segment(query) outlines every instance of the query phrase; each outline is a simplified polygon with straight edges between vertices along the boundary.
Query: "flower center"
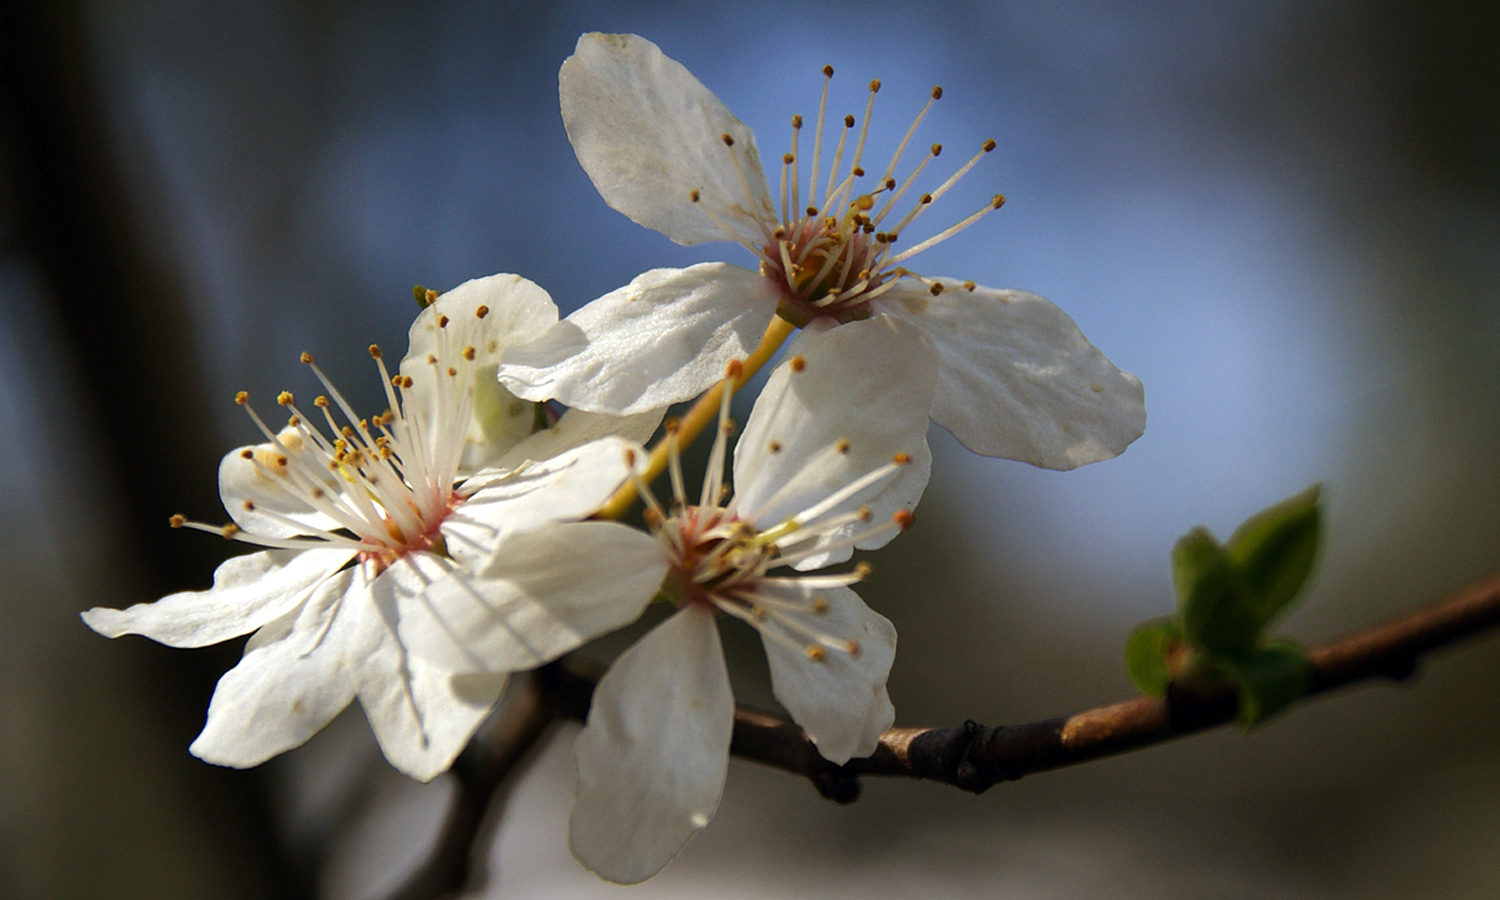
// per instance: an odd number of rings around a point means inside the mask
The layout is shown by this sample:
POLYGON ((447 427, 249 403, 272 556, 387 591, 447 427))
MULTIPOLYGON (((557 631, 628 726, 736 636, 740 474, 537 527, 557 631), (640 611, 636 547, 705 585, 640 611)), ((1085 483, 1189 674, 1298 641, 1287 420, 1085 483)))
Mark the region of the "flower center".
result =
MULTIPOLYGON (((912 272, 902 265, 907 259, 951 237, 1003 205, 1004 197, 997 194, 979 211, 902 251, 894 249, 903 231, 960 180, 980 159, 998 146, 993 139, 985 141, 980 150, 932 192, 922 193, 903 215, 896 210, 927 166, 942 153, 942 144, 932 144, 928 153, 901 182, 894 176, 915 133, 943 89, 935 86, 872 189, 859 190, 856 183, 868 174, 861 164, 868 135, 875 94, 881 89, 880 80, 871 81, 862 124, 845 170, 845 152, 856 123, 855 115, 845 115, 825 181, 822 160, 831 66, 824 66, 824 80, 807 177, 804 203, 800 139, 804 117, 793 116, 791 150, 782 156, 779 218, 760 222, 765 239, 759 246, 744 244, 760 259, 759 274, 775 282, 783 293, 777 315, 800 327, 822 315, 842 324, 871 316, 870 302, 907 277, 923 283, 934 294, 942 293, 942 283, 912 272)), ((743 172, 739 172, 751 209, 760 208, 743 172)), ((719 138, 732 148, 734 139, 726 133, 719 138)), ((724 227, 725 234, 744 243, 731 229, 724 227)), ((739 158, 731 153, 732 164, 739 170, 739 158)), ((699 191, 693 190, 689 199, 699 201, 699 191)))
MULTIPOLYGON (((391 376, 378 346, 368 348, 381 374, 390 407, 374 418, 360 417, 306 352, 300 360, 311 368, 327 392, 313 403, 326 428, 319 428, 298 408, 291 392, 281 392, 276 401, 292 414, 285 428, 274 432, 250 405, 246 392, 235 397, 267 439, 267 443, 239 451, 239 461, 226 460, 225 469, 234 480, 233 494, 243 494, 241 525, 208 526, 174 515, 172 526, 220 532, 223 536, 264 546, 303 549, 318 545, 346 547, 378 574, 407 553, 420 551, 448 555, 441 526, 468 498, 455 483, 473 412, 475 349, 449 340, 448 317, 433 310, 438 332, 437 350, 407 372, 391 376)), ((490 311, 481 305, 473 313, 481 319, 490 311)))
POLYGON ((762 538, 754 528, 721 508, 689 506, 660 526, 660 533, 672 559, 672 564, 662 592, 677 606, 696 604, 717 608, 729 603, 748 611, 754 607, 753 597, 759 582, 778 553, 775 544, 762 538))
MULTIPOLYGON (((829 649, 856 657, 860 651, 859 643, 829 632, 818 620, 828 612, 830 602, 818 592, 854 584, 869 576, 869 566, 861 563, 848 573, 769 576, 770 569, 792 565, 838 546, 852 546, 883 532, 911 527, 912 515, 905 511, 896 513, 889 522, 870 525, 872 514, 868 506, 842 512, 855 497, 886 481, 911 462, 909 455, 897 454, 891 462, 850 482, 790 517, 763 529, 754 523, 758 513, 746 511, 744 519, 724 480, 728 439, 735 426, 729 418, 730 400, 740 363, 731 362, 721 397, 719 425, 697 505, 688 504, 674 426, 668 423, 669 472, 672 485, 671 504, 665 508, 639 473, 632 475, 639 495, 646 502, 645 521, 662 544, 671 563, 660 593, 677 607, 694 604, 744 620, 771 640, 800 651, 813 661, 822 661, 829 649), (817 539, 837 533, 854 522, 866 527, 834 544, 819 544, 817 539)), ((805 361, 795 356, 789 363, 794 373, 804 371, 805 361)), ((840 441, 827 452, 844 453, 847 442, 840 441)), ((626 460, 634 471, 633 455, 626 460)))

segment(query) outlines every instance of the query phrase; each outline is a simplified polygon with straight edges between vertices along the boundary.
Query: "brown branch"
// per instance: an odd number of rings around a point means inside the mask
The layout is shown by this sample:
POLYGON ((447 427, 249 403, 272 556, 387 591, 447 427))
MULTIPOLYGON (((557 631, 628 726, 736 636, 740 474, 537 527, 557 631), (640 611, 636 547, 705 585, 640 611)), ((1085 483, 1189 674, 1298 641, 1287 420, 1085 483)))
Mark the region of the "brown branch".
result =
MULTIPOLYGON (((732 753, 808 777, 825 797, 849 803, 859 795, 859 776, 867 775, 935 780, 977 793, 1000 782, 1128 752, 1223 725, 1235 719, 1237 704, 1232 691, 1220 689, 1202 693, 1171 692, 1163 699, 1142 697, 1065 716, 987 729, 972 722, 945 728, 893 728, 883 734, 875 754, 837 766, 821 758, 801 729, 775 716, 741 709, 737 712, 732 753)), ((1371 678, 1410 679, 1421 656, 1500 624, 1500 571, 1435 602, 1308 650, 1314 674, 1310 697, 1371 678)))
POLYGON ((567 718, 565 711, 551 707, 544 673, 527 673, 519 685, 515 685, 495 713, 488 719, 449 770, 457 789, 433 852, 421 868, 412 874, 391 900, 423 900, 457 895, 472 885, 476 850, 489 809, 498 803, 502 785, 557 718, 567 718))
MULTIPOLYGON (((822 795, 841 804, 858 799, 863 775, 934 780, 978 794, 1001 782, 1144 748, 1229 723, 1237 714, 1234 694, 1225 688, 1201 693, 1170 691, 1165 699, 1142 697, 1074 714, 989 729, 971 721, 957 727, 888 729, 874 754, 838 766, 822 758, 801 728, 775 715, 741 707, 736 712, 730 753, 809 778, 822 795)), ((1421 656, 1500 624, 1500 575, 1499 571, 1440 600, 1308 650, 1315 675, 1308 698, 1371 678, 1406 680, 1414 675, 1421 656)), ((454 766, 462 789, 434 857, 398 896, 404 900, 443 896, 462 887, 468 876, 472 843, 491 794, 553 718, 584 720, 599 672, 575 673, 553 664, 539 670, 533 682, 536 701, 521 714, 497 715, 496 734, 531 735, 498 748, 469 747, 460 761, 475 755, 496 761, 476 775, 454 766)), ((480 734, 476 746, 495 738, 480 734)))

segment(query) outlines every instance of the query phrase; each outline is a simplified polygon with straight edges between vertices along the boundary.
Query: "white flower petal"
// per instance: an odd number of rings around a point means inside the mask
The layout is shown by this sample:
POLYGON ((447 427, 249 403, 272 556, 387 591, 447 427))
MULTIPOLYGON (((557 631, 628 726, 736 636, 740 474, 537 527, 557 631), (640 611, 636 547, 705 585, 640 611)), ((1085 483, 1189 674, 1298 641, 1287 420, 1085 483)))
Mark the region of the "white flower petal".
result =
POLYGON ((505 352, 498 378, 516 395, 533 400, 556 399, 571 407, 613 414, 637 414, 692 398, 723 378, 725 366, 731 359, 743 359, 757 348, 780 297, 775 284, 753 272, 723 263, 703 263, 684 269, 659 269, 646 272, 626 286, 593 301, 546 331, 537 341, 505 352))
POLYGON ((317 485, 332 496, 342 490, 335 476, 329 472, 322 455, 293 429, 284 429, 279 435, 280 447, 270 443, 237 448, 224 456, 219 467, 219 485, 222 502, 234 523, 246 532, 266 537, 285 538, 309 534, 314 530, 331 530, 339 527, 338 523, 309 505, 307 484, 317 485))
MULTIPOLYGON (((783 549, 800 552, 816 547, 825 547, 829 549, 802 557, 792 567, 801 571, 812 571, 847 561, 854 555, 850 547, 840 543, 861 533, 870 532, 876 526, 891 521, 897 512, 914 510, 930 478, 932 463, 930 447, 924 438, 911 455, 911 461, 889 480, 858 495, 837 508, 848 510, 864 505, 869 507, 870 515, 868 522, 855 522, 825 531, 818 539, 783 549)), ((900 532, 897 528, 874 532, 854 543, 854 548, 862 550, 876 550, 891 542, 900 532)))
POLYGON ((853 591, 842 586, 813 590, 789 585, 775 589, 803 602, 819 596, 828 602, 826 612, 799 615, 808 626, 839 640, 855 640, 860 647, 857 656, 828 647, 817 662, 804 653, 768 638, 764 642, 775 696, 810 737, 825 758, 837 764, 873 753, 881 733, 894 722, 894 709, 885 688, 896 650, 896 630, 888 620, 869 609, 853 591))
POLYGON ((82 614, 83 619, 94 631, 111 638, 127 634, 140 634, 170 646, 186 648, 211 645, 250 632, 283 615, 305 601, 320 584, 328 579, 355 555, 352 551, 339 549, 322 550, 271 550, 234 557, 221 564, 215 573, 212 589, 174 593, 150 604, 137 604, 125 610, 94 608, 82 614))
POLYGON ((536 413, 532 404, 517 398, 497 382, 495 375, 501 354, 507 347, 531 341, 557 322, 558 310, 545 290, 518 275, 502 274, 468 281, 443 294, 417 316, 409 332, 409 351, 401 363, 400 372, 413 378, 413 387, 407 390, 408 408, 439 409, 434 393, 435 382, 429 357, 453 365, 472 346, 473 416, 459 468, 461 478, 492 463, 532 433, 536 413), (448 324, 439 328, 440 319, 448 324))
POLYGON ((751 131, 681 64, 665 56, 656 45, 638 36, 591 33, 580 36, 575 53, 564 62, 559 77, 562 117, 577 157, 604 199, 612 208, 684 245, 729 238, 714 216, 743 239, 758 245, 766 240, 760 223, 777 219, 751 131), (733 137, 732 148, 721 140, 724 133, 733 137), (692 190, 700 192, 698 204, 689 198, 692 190))
POLYGON ((537 667, 593 638, 636 620, 659 588, 668 565, 660 544, 650 535, 613 522, 568 522, 509 537, 473 572, 457 570, 400 607, 399 636, 414 653, 452 672, 509 672, 537 667))
POLYGON ((664 415, 665 408, 628 416, 618 416, 572 409, 562 415, 554 426, 537 432, 513 448, 493 464, 494 468, 508 471, 520 467, 523 463, 546 460, 572 449, 601 438, 614 437, 637 443, 644 443, 654 434, 664 415))
POLYGON ((190 747, 191 753, 210 763, 241 768, 257 765, 273 756, 303 744, 349 704, 355 693, 351 670, 360 665, 365 649, 349 642, 358 636, 358 629, 351 626, 361 611, 347 607, 365 598, 345 595, 354 572, 347 570, 322 583, 314 595, 298 609, 266 625, 247 643, 242 661, 221 678, 214 692, 204 729, 190 747))
POLYGON ((399 559, 369 585, 367 601, 374 604, 370 615, 361 617, 367 650, 355 675, 357 695, 384 755, 395 768, 416 780, 427 781, 446 770, 493 707, 505 683, 505 675, 455 675, 408 653, 396 634, 398 608, 409 604, 413 596, 448 573, 452 565, 428 553, 411 553, 399 559))
POLYGON ((578 861, 605 878, 620 883, 639 883, 657 873, 714 814, 722 792, 733 721, 733 702, 714 617, 707 609, 689 605, 659 625, 618 658, 596 688, 586 725, 577 741, 578 792, 570 823, 570 848, 578 861))
POLYGON ((610 436, 510 472, 489 470, 464 483, 463 490, 472 494, 440 526, 450 555, 465 566, 487 556, 503 536, 534 530, 548 524, 585 518, 605 503, 629 476, 628 453, 643 463, 646 452, 634 443, 610 436))
POLYGON ((504 347, 532 340, 558 320, 558 309, 549 294, 537 284, 515 274, 499 274, 470 280, 442 294, 430 305, 419 313, 409 331, 408 359, 421 359, 430 354, 440 355, 446 347, 475 346, 478 362, 496 362, 504 347), (448 326, 439 330, 438 316, 448 316, 448 326), (488 308, 484 316, 476 315, 480 306, 488 308))
POLYGON ((977 454, 1020 460, 1044 468, 1065 470, 1116 456, 1144 432, 1146 418, 1142 385, 1136 377, 1117 368, 1087 340, 1071 318, 1048 300, 1026 292, 979 287, 972 292, 953 279, 939 279, 946 289, 935 297, 919 284, 905 281, 885 295, 891 311, 926 329, 942 353, 942 372, 931 417, 977 454))
MULTIPOLYGON (((896 453, 908 453, 913 461, 895 476, 852 497, 831 512, 847 511, 870 504, 873 522, 883 521, 900 509, 911 509, 920 497, 931 468, 925 435, 937 368, 936 349, 917 327, 884 315, 820 331, 805 330, 788 351, 788 359, 773 372, 756 403, 735 451, 736 510, 763 531, 827 498, 860 477, 891 462, 896 453), (800 356, 806 361, 803 371, 794 371, 789 359, 800 356)), ((827 543, 869 526, 850 525, 819 541, 827 543)), ((847 547, 832 560, 849 558, 847 547)), ((870 545, 881 546, 893 535, 885 536, 870 545)))

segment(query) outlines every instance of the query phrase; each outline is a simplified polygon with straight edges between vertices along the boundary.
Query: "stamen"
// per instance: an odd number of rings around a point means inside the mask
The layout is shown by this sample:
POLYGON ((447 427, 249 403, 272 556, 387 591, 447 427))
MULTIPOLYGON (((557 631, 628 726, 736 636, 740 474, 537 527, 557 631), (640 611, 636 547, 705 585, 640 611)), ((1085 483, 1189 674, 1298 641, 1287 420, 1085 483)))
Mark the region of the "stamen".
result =
POLYGON ((934 87, 927 102, 921 109, 903 137, 896 150, 882 177, 882 182, 891 178, 910 141, 935 101, 942 97, 942 88, 934 87))
POLYGON ((888 260, 888 264, 897 264, 949 238, 963 230, 987 215, 999 209, 1004 205, 1005 199, 1003 195, 996 194, 987 206, 956 224, 908 249, 888 260))
MULTIPOLYGON (((809 190, 809 198, 810 202, 816 202, 818 194, 819 176, 822 141, 826 115, 828 92, 833 72, 832 66, 825 65, 822 71, 825 77, 820 100, 811 170, 809 190)), ((809 210, 809 216, 817 213, 809 210)))
POLYGON ((882 84, 878 78, 869 82, 869 93, 862 123, 861 130, 851 162, 851 174, 857 177, 865 174, 860 166, 869 131, 872 115, 874 99, 882 84))
POLYGON ((846 115, 844 119, 844 128, 840 133, 839 139, 833 162, 829 170, 828 181, 829 193, 823 200, 822 208, 832 208, 834 187, 837 182, 837 174, 840 169, 848 135, 855 123, 853 115, 846 115))

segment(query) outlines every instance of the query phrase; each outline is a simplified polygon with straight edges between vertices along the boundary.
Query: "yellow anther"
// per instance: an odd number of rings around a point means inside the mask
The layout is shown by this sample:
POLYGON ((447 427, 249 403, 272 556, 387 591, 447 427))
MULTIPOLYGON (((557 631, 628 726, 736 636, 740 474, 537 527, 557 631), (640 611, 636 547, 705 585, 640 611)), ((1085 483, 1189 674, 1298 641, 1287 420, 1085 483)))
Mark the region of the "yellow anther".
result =
POLYGON ((304 351, 300 355, 300 361, 304 364, 313 364, 314 359, 310 353, 304 351))
POLYGON ((431 289, 425 289, 424 298, 428 306, 435 302, 439 295, 438 291, 431 289))
POLYGON ((872 517, 872 510, 867 504, 859 508, 856 512, 858 519, 863 522, 868 522, 872 517))
POLYGON ((992 203, 992 208, 997 209, 1001 208, 1007 199, 1001 194, 997 194, 992 198, 991 205, 992 203))
POLYGON ((907 453, 901 452, 893 455, 892 460, 894 464, 903 466, 911 463, 912 457, 907 453))
POLYGON ((318 395, 314 401, 314 406, 321 408, 327 408, 331 405, 328 397, 324 395, 318 395))
POLYGON ((822 662, 827 655, 823 647, 815 645, 808 645, 805 650, 805 655, 808 660, 815 662, 822 662))
POLYGON ((868 578, 872 571, 872 566, 867 562, 861 561, 856 566, 854 570, 855 576, 862 580, 868 578))
POLYGON ((244 510, 248 512, 250 511, 254 511, 255 505, 252 500, 245 500, 243 504, 244 510))
POLYGON ((797 372, 799 373, 805 370, 806 364, 805 357, 799 355, 792 358, 789 363, 793 372, 797 372))
POLYGON ((476 317, 482 319, 487 316, 490 310, 486 305, 481 305, 476 308, 475 313, 476 317))
POLYGON ((382 359, 382 352, 378 345, 374 344, 370 344, 368 350, 369 354, 375 359, 382 359))
POLYGON ((846 643, 846 651, 851 658, 858 658, 862 652, 860 644, 856 641, 851 640, 846 643))
POLYGON ((978 285, 973 281, 965 281, 963 284, 964 289, 970 292, 974 291, 978 285))
POLYGON ((743 361, 738 359, 732 359, 726 366, 724 378, 739 379, 743 372, 743 361))
POLYGON ((878 92, 881 88, 881 83, 879 79, 874 79, 869 84, 869 90, 872 92, 878 92))
POLYGON ((850 450, 850 442, 846 439, 839 439, 834 445, 836 452, 842 455, 847 454, 850 450))
POLYGON ((817 614, 823 614, 828 611, 829 605, 826 597, 821 596, 817 596, 812 599, 811 606, 813 612, 817 614))
POLYGON ((904 531, 908 529, 914 524, 915 518, 913 513, 908 510, 900 510, 892 515, 892 521, 904 531))
POLYGON ((226 539, 232 539, 239 534, 240 530, 238 526, 231 523, 224 525, 221 529, 221 535, 226 539))
POLYGON ((700 194, 697 189, 693 189, 689 191, 690 202, 696 203, 700 201, 700 194))
POLYGON ((931 95, 932 99, 936 100, 941 98, 944 90, 939 86, 935 86, 932 88, 931 95))
POLYGON ((169 519, 169 526, 175 529, 183 527, 186 522, 185 516, 178 514, 174 514, 169 519))
POLYGON ((997 145, 995 139, 987 139, 982 146, 982 150, 987 153, 993 151, 997 145))
POLYGON ((457 373, 455 367, 448 367, 446 371, 450 377, 456 377, 457 373))
POLYGON ((768 450, 773 454, 781 452, 783 445, 778 441, 772 441, 769 443, 768 450))
POLYGON ((291 392, 284 391, 278 394, 277 400, 278 404, 285 406, 294 403, 294 398, 291 392))
POLYGON ((240 391, 235 394, 235 402, 240 405, 245 405, 248 401, 248 393, 244 391, 240 391))
POLYGON ((793 129, 800 129, 803 125, 803 117, 799 114, 794 114, 791 121, 793 129))

